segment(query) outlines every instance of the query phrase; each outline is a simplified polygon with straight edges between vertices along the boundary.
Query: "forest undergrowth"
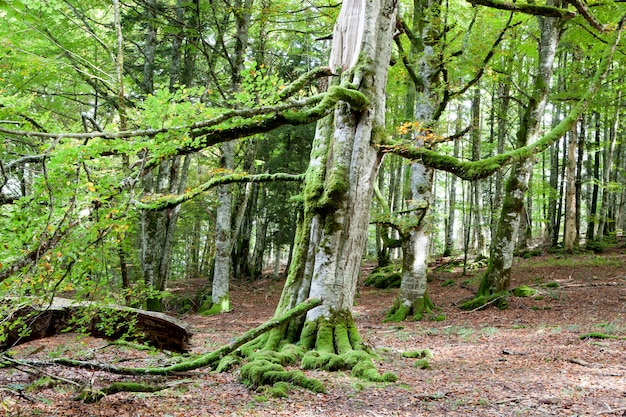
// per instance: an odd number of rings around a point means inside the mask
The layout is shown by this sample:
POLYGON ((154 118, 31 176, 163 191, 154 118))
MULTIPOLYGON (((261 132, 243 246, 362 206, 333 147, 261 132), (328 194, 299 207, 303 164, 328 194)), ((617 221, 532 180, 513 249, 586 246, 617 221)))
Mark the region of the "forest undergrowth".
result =
MULTIPOLYGON (((0 412, 7 416, 177 416, 451 416, 625 416, 626 411, 626 251, 624 247, 598 254, 546 255, 514 260, 513 287, 525 285, 538 291, 532 297, 511 297, 508 310, 492 308, 469 312, 459 309, 458 304, 472 295, 478 285, 482 269, 477 267, 464 276, 461 268, 449 259, 442 260, 430 273, 429 293, 447 319, 442 321, 383 323, 386 311, 393 303, 397 290, 383 290, 361 287, 354 316, 365 343, 379 355, 376 364, 380 372, 393 372, 399 377, 396 383, 369 383, 351 377, 349 372, 306 371, 307 376, 320 380, 326 387, 325 394, 296 389, 286 398, 274 398, 267 392, 250 390, 238 381, 238 369, 224 373, 197 372, 183 373, 172 378, 119 376, 101 372, 57 367, 0 369, 0 412), (120 393, 107 396, 94 405, 75 400, 76 391, 87 384, 97 389, 117 381, 136 381, 168 385, 167 389, 154 393, 120 393)), ((232 292, 233 311, 207 318, 190 314, 180 317, 193 327, 193 353, 209 352, 272 317, 284 282, 267 277, 257 282, 234 281, 232 292)), ((15 359, 43 360, 64 357, 129 366, 152 366, 174 360, 167 352, 141 351, 131 347, 115 346, 104 340, 72 334, 64 334, 18 346, 10 351, 15 359)), ((174 292, 196 291, 194 283, 178 282, 174 292)), ((363 268, 363 280, 375 265, 366 263, 363 268)))

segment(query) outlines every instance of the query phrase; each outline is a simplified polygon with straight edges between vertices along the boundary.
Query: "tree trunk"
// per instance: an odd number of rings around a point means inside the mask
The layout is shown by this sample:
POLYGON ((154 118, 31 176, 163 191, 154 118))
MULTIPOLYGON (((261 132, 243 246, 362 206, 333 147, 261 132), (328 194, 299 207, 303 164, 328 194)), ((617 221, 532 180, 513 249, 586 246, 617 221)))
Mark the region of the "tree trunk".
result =
POLYGON ((349 44, 351 39, 358 39, 360 35, 349 32, 359 27, 349 24, 350 12, 363 7, 365 12, 363 42, 358 65, 350 68, 347 60, 335 64, 339 67, 349 67, 341 76, 342 83, 356 86, 370 101, 365 109, 352 108, 346 103, 338 103, 334 113, 318 122, 309 165, 304 183, 304 215, 297 231, 294 257, 276 313, 280 314, 310 297, 323 299, 324 303, 307 314, 305 323, 292 322, 278 338, 270 338, 269 347, 276 348, 281 339, 298 340, 306 348, 316 348, 318 353, 303 357, 303 367, 330 367, 331 356, 363 349, 352 319, 352 309, 362 258, 366 243, 371 200, 375 176, 382 156, 370 146, 379 140, 384 129, 385 90, 397 4, 397 0, 344 0, 333 42, 333 47, 352 48, 362 46, 349 44), (320 351, 329 354, 319 363, 312 360, 320 351))
MULTIPOLYGON (((504 199, 497 230, 492 243, 488 268, 482 280, 476 298, 487 297, 498 294, 509 289, 516 234, 518 230, 525 197, 534 162, 531 158, 512 165, 510 176, 506 184, 504 199)), ((556 18, 539 18, 541 31, 541 35, 539 43, 539 55, 538 70, 534 83, 534 90, 524 113, 517 136, 517 143, 520 147, 533 142, 538 138, 540 124, 546 104, 556 51, 560 36, 561 24, 560 20, 556 18)), ((474 309, 476 304, 471 301, 464 305, 465 308, 474 309)), ((506 303, 495 303, 504 308, 506 303)))
MULTIPOLYGON (((596 236, 598 213, 598 203, 600 174, 600 156, 601 144, 600 121, 600 115, 595 112, 595 147, 591 146, 590 147, 594 155, 593 160, 593 164, 590 171, 593 180, 592 183, 593 183, 589 206, 587 230, 586 240, 588 245, 596 240, 596 236)), ((592 160, 590 156, 589 160, 590 164, 592 160)))
MULTIPOLYGON (((210 305, 205 304, 201 307, 199 312, 204 315, 213 315, 230 310, 230 293, 229 293, 231 270, 232 230, 232 195, 231 191, 232 185, 221 185, 218 190, 218 200, 220 204, 217 210, 216 219, 216 230, 215 243, 216 247, 212 283, 211 301, 210 305)), ((222 163, 219 165, 230 171, 234 168, 234 142, 227 142, 222 145, 222 163)))
POLYGON ((578 136, 577 133, 577 123, 573 127, 570 131, 567 153, 566 187, 565 202, 565 223, 563 249, 567 252, 572 253, 576 247, 578 232, 578 225, 576 222, 576 177, 577 155, 578 136))

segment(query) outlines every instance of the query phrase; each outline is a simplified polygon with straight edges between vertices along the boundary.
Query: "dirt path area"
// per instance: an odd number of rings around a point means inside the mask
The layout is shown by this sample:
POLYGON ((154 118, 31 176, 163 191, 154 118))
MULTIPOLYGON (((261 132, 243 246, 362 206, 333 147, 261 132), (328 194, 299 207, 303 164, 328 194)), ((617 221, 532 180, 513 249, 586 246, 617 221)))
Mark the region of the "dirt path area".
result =
MULTIPOLYGON (((371 384, 352 378, 348 372, 307 372, 327 386, 326 395, 297 390, 288 399, 273 399, 247 389, 237 381, 237 371, 223 374, 205 373, 199 376, 181 375, 175 386, 155 394, 117 394, 106 397, 94 406, 72 400, 76 392, 72 385, 49 382, 27 392, 26 387, 41 376, 38 371, 0 369, 0 415, 13 416, 147 416, 487 416, 626 416, 626 310, 626 255, 624 249, 604 254, 588 254, 571 257, 542 256, 516 261, 513 287, 525 284, 540 291, 532 298, 511 298, 509 310, 460 311, 455 304, 473 294, 481 270, 465 276, 455 269, 433 272, 429 290, 433 299, 447 317, 445 321, 404 322, 399 324, 382 323, 385 311, 392 303, 397 291, 361 288, 355 318, 364 340, 380 354, 379 371, 394 371, 400 379, 394 384, 371 384), (433 355, 426 370, 414 367, 415 359, 402 358, 401 351, 429 349, 433 355), (580 339, 581 335, 595 332, 619 336, 623 339, 580 339), (447 280, 453 280, 455 285, 441 286, 447 280)), ((251 284, 235 283, 232 294, 235 310, 210 319, 191 315, 183 318, 194 327, 194 352, 209 351, 272 316, 283 283, 267 279, 251 284)), ((166 357, 108 345, 102 340, 72 335, 63 335, 22 345, 13 351, 14 357, 45 358, 68 356, 94 361, 123 363, 129 365, 157 364, 166 357)), ((122 378, 106 374, 53 367, 44 371, 99 388, 122 378)))

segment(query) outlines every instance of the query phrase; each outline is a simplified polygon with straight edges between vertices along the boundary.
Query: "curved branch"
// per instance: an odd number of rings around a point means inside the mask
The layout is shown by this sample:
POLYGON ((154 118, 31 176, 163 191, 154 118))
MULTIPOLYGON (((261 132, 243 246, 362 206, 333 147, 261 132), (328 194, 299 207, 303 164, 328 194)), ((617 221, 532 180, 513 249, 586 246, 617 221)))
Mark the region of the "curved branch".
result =
POLYGON ((577 16, 577 13, 569 10, 551 6, 546 6, 528 3, 516 3, 499 0, 466 0, 474 6, 479 5, 485 6, 497 9, 523 13, 538 16, 562 18, 570 19, 577 16))
POLYGON ((567 0, 567 2, 573 5, 584 19, 594 28, 600 32, 604 32, 607 31, 607 25, 602 24, 591 12, 588 7, 583 1, 579 0, 567 0))
POLYGON ((465 180, 475 180, 485 178, 499 170, 504 166, 515 162, 519 162, 545 150, 566 133, 585 110, 599 89, 609 70, 612 59, 620 39, 626 19, 626 14, 621 19, 614 33, 612 41, 606 50, 597 68, 595 75, 583 96, 562 121, 536 142, 503 154, 496 155, 479 161, 462 161, 449 155, 442 155, 432 150, 403 143, 387 143, 378 146, 381 151, 392 153, 413 160, 417 160, 429 167, 449 172, 465 180))
POLYGON ((240 173, 234 173, 232 174, 215 177, 188 192, 181 195, 167 196, 160 197, 151 201, 134 201, 135 206, 141 209, 154 211, 173 208, 183 203, 216 186, 235 183, 243 183, 254 182, 259 183, 264 182, 287 181, 304 181, 304 174, 295 175, 282 173, 249 175, 240 173))

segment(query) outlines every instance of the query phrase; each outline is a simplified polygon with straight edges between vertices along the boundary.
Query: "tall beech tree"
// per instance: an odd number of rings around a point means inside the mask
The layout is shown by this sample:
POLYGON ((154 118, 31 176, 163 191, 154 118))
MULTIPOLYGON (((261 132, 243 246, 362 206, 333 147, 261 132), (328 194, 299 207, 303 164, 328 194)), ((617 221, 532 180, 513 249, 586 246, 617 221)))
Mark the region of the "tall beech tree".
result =
MULTIPOLYGON (((385 127, 386 87, 398 6, 398 0, 345 0, 335 27, 329 66, 311 70, 283 88, 271 91, 270 102, 228 109, 203 102, 204 90, 191 97, 179 89, 172 99, 168 88, 159 93, 169 104, 162 109, 160 97, 150 96, 132 112, 134 126, 122 129, 115 123, 87 133, 72 123, 49 130, 37 128, 42 123, 26 123, 34 129, 0 126, 0 134, 39 153, 12 159, 7 165, 12 169, 36 162, 41 171, 32 170, 32 194, 2 200, 2 221, 23 226, 14 233, 14 243, 2 236, 8 254, 0 266, 0 280, 3 290, 22 285, 42 285, 51 295, 70 277, 77 286, 90 270, 84 265, 91 249, 104 243, 115 244, 120 222, 126 219, 130 210, 160 211, 173 209, 221 184, 280 181, 303 181, 293 259, 270 332, 256 332, 215 354, 209 354, 167 368, 118 369, 127 373, 162 375, 206 366, 223 370, 235 363, 234 356, 246 356, 249 362, 241 368, 241 379, 252 387, 286 380, 321 389, 297 371, 285 371, 282 365, 299 362, 302 368, 330 369, 352 369, 354 375, 376 381, 393 381, 396 376, 377 372, 355 326, 352 312, 362 256, 366 246, 370 207, 376 172, 384 152, 392 152, 415 161, 417 174, 428 179, 428 168, 444 170, 466 180, 482 179, 510 164, 523 173, 531 157, 545 150, 571 128, 595 94, 609 68, 623 28, 623 19, 612 31, 605 52, 588 87, 563 120, 541 137, 536 130, 537 114, 526 115, 534 124, 526 124, 517 149, 476 161, 459 160, 425 146, 388 137, 385 127), (309 166, 304 174, 225 172, 218 170, 173 194, 138 195, 141 179, 159 170, 165 161, 190 155, 228 142, 268 132, 284 125, 304 125, 317 122, 309 166), (308 96, 304 88, 324 77, 331 77, 327 91, 308 96), (66 185, 53 191, 51 182, 66 185), (72 276, 78 267, 84 268, 82 275, 72 276), (529 141, 528 130, 536 135, 529 141), (294 316, 308 311, 304 317, 294 316)), ((573 17, 578 13, 557 7, 494 2, 493 5, 541 15, 547 45, 553 46, 560 19, 573 17)), ((422 117, 438 120, 452 96, 465 93, 486 72, 483 64, 458 91, 443 89, 442 98, 422 117)), ((19 105, 6 99, 15 113, 2 111, 3 118, 17 117, 19 105)), ((547 86, 537 84, 535 100, 540 100, 547 86)), ((113 109, 128 98, 114 95, 113 109)), ((74 364, 95 369, 115 369, 89 364, 74 364)), ((547 58, 538 69, 550 71, 547 58)), ((426 250, 418 239, 416 249, 426 250)), ((537 77, 548 81, 547 73, 537 77)), ((449 88, 452 80, 444 78, 449 88)))

